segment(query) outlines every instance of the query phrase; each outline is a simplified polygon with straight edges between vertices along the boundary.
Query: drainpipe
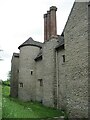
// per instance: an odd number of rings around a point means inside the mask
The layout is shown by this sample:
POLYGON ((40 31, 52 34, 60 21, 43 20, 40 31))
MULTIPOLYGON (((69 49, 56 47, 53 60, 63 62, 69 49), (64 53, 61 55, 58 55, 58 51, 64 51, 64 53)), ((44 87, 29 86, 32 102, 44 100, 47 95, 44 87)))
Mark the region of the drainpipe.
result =
POLYGON ((56 92, 57 104, 57 110, 58 108, 58 100, 59 98, 58 93, 59 95, 58 91, 59 93, 58 85, 59 87, 59 73, 58 64, 58 60, 57 55, 58 57, 57 53, 57 49, 56 51, 56 85, 57 83, 56 87, 57 85, 56 92))

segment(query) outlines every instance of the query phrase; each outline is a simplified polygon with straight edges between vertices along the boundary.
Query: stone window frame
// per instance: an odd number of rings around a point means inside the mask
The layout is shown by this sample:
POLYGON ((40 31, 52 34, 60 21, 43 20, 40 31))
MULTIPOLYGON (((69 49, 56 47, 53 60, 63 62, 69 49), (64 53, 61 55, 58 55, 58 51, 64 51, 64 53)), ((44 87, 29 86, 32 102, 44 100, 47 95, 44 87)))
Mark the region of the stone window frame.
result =
POLYGON ((63 61, 64 64, 65 62, 65 55, 62 55, 63 61))
POLYGON ((40 81, 40 86, 43 86, 43 79, 38 79, 39 83, 40 81))
POLYGON ((23 88, 23 83, 21 81, 19 84, 20 89, 21 88, 23 88))
POLYGON ((18 68, 17 73, 19 73, 19 69, 18 68))
POLYGON ((33 75, 33 70, 30 70, 31 75, 33 75))

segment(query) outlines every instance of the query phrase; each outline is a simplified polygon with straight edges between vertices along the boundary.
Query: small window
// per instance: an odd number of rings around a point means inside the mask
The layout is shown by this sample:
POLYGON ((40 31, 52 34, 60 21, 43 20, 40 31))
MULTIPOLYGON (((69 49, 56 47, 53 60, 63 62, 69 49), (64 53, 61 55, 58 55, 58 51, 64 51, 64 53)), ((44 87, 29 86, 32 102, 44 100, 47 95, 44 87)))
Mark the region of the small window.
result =
POLYGON ((19 70, 16 71, 19 73, 19 70))
POLYGON ((62 55, 63 59, 63 62, 65 62, 65 55, 62 55))
POLYGON ((31 70, 31 75, 33 75, 33 70, 31 70))
POLYGON ((22 89, 23 86, 23 83, 19 83, 19 85, 22 89))
POLYGON ((40 86, 43 86, 43 80, 42 79, 38 79, 40 82, 40 86))

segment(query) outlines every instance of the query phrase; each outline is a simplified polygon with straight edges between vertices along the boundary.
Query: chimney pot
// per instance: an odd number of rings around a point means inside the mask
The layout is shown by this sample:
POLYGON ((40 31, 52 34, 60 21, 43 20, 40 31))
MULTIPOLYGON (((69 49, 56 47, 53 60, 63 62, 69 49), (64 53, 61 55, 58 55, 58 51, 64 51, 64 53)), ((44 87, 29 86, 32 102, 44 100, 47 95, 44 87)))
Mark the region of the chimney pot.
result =
POLYGON ((52 6, 51 8, 50 6, 50 11, 53 10, 57 11, 57 7, 56 6, 52 6))
POLYGON ((44 14, 44 18, 47 17, 47 14, 44 14))
POLYGON ((50 11, 47 11, 47 14, 50 14, 50 11))

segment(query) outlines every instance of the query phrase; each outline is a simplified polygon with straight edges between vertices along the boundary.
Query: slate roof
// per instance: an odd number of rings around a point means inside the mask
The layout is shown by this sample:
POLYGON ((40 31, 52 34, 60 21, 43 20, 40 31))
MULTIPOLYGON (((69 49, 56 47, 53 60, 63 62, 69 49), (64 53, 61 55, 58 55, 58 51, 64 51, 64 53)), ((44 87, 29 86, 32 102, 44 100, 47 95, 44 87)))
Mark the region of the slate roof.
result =
POLYGON ((31 38, 31 37, 22 44, 17 48, 19 49, 24 46, 36 46, 42 48, 43 44, 43 43, 35 41, 31 38))
POLYGON ((90 0, 88 3, 88 6, 90 6, 90 0))
POLYGON ((14 58, 15 57, 19 57, 19 53, 13 53, 14 58))
POLYGON ((40 51, 36 57, 35 60, 36 62, 40 57, 42 60, 42 49, 40 49, 40 51))
POLYGON ((62 46, 64 46, 64 36, 59 36, 58 40, 58 44, 55 49, 56 49, 56 50, 62 46))

